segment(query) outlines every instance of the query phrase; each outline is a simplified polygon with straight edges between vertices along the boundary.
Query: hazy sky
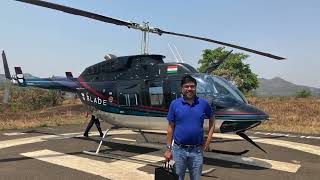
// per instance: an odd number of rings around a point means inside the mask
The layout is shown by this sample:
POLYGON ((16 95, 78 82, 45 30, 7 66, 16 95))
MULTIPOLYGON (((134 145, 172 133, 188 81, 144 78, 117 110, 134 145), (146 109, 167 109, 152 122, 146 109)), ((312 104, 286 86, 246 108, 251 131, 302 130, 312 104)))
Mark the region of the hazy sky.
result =
MULTIPOLYGON (((50 0, 53 2, 115 18, 141 23, 145 21, 150 22, 151 26, 170 31, 206 37, 235 44, 285 57, 287 61, 277 61, 269 58, 248 53, 250 57, 244 62, 250 64, 253 70, 259 77, 268 79, 278 76, 297 84, 311 86, 320 88, 320 61, 319 57, 320 49, 320 1, 314 0, 303 1, 299 0, 267 0, 263 1, 251 0, 207 0, 203 1, 169 0, 156 1, 148 0, 64 0, 50 0)), ((68 14, 11 0, 0 0, 0 49, 5 50, 12 71, 14 66, 21 66, 24 72, 43 77, 55 75, 64 75, 64 71, 71 71, 77 76, 88 66, 103 60, 103 56, 109 52, 118 56, 140 54, 141 32, 124 27, 105 23, 78 16, 68 14)), ((184 61, 196 67, 203 49, 219 47, 217 45, 190 39, 180 38, 167 35, 161 36, 150 34, 150 52, 156 54, 162 54, 166 56, 166 62, 176 61, 169 48, 168 43, 177 47, 184 61)), ((0 73, 4 73, 1 62, 0 73)), ((233 52, 244 52, 235 50, 233 52)))

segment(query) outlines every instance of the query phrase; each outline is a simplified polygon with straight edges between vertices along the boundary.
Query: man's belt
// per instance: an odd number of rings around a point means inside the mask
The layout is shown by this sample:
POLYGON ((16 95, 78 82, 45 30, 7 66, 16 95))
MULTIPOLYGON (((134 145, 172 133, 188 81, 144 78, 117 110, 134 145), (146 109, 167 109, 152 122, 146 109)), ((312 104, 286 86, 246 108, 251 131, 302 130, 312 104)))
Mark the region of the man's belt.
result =
POLYGON ((192 145, 182 144, 175 142, 173 143, 182 148, 192 148, 201 147, 202 145, 203 144, 192 145))

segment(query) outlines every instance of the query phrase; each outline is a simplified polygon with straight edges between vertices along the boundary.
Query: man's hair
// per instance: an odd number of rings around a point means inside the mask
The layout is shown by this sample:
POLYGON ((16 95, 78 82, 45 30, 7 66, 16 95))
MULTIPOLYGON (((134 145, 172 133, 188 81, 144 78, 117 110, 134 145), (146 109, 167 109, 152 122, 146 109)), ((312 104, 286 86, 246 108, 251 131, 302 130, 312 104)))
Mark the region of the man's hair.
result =
POLYGON ((189 75, 186 75, 182 77, 181 82, 181 88, 184 84, 192 82, 193 83, 197 86, 197 82, 196 81, 193 77, 189 75))

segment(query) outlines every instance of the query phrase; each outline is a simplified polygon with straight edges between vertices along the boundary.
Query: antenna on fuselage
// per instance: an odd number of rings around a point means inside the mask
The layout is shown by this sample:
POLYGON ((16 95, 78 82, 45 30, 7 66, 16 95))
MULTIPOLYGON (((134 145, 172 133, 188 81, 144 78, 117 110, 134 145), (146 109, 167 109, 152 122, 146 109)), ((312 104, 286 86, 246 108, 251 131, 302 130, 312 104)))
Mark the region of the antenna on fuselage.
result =
POLYGON ((175 59, 178 64, 179 60, 180 59, 178 59, 173 51, 171 46, 169 42, 168 43, 169 48, 175 59))
POLYGON ((184 62, 176 46, 173 44, 174 47, 179 57, 181 62, 184 63, 184 62))

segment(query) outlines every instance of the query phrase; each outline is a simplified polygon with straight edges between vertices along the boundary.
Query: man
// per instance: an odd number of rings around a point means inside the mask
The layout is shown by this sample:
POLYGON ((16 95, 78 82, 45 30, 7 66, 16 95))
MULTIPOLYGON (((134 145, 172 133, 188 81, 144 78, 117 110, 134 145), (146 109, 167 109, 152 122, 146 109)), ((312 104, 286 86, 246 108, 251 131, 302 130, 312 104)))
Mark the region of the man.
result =
POLYGON ((183 97, 177 99, 171 102, 171 103, 167 117, 168 121, 167 136, 167 148, 164 154, 164 156, 168 162, 172 157, 175 162, 175 171, 179 176, 179 180, 183 180, 187 167, 189 171, 191 180, 199 180, 202 172, 203 158, 203 151, 209 150, 209 146, 211 141, 214 129, 214 121, 213 112, 208 102, 204 99, 196 96, 196 89, 197 83, 195 79, 188 74, 181 79, 181 89, 183 97), (209 126, 208 137, 204 143, 204 130, 203 125, 205 117, 209 117, 209 126), (173 139, 174 141, 173 147, 171 145, 173 139))
POLYGON ((94 124, 95 124, 100 134, 100 137, 103 137, 103 132, 102 132, 99 119, 97 118, 93 115, 91 115, 91 119, 85 131, 83 136, 87 137, 89 136, 88 134, 90 130, 93 125, 94 124))

